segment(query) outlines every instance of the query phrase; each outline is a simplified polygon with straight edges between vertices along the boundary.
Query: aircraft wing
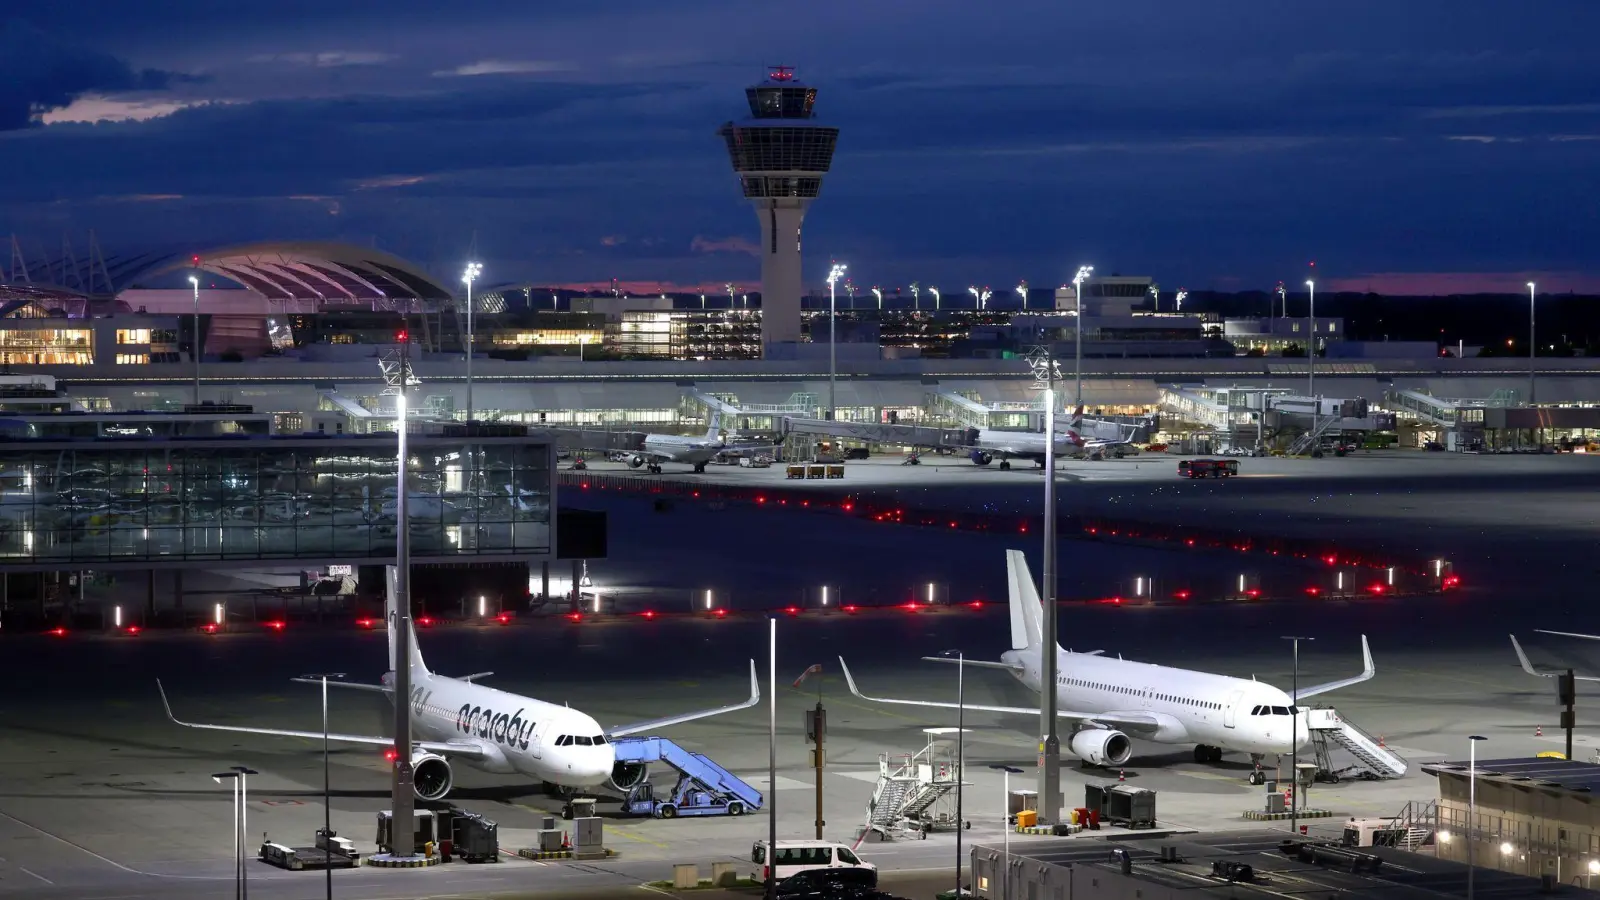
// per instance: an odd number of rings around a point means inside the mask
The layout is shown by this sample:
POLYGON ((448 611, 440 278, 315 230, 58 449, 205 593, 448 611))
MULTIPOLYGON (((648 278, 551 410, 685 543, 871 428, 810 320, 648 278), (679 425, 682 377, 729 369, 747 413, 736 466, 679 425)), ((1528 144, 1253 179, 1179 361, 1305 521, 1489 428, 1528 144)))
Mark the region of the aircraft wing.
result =
POLYGON ((1539 633, 1543 633, 1553 635, 1570 637, 1588 640, 1600 640, 1600 635, 1596 635, 1558 631, 1535 629, 1539 633))
MULTIPOLYGON (((387 694, 392 693, 392 689, 387 685, 349 682, 331 678, 326 682, 328 687, 358 690, 387 694)), ((289 679, 293 682, 321 686, 324 682, 319 678, 296 677, 289 679)))
POLYGON ((1300 689, 1294 698, 1297 703, 1300 699, 1336 690, 1369 680, 1375 675, 1375 667, 1366 636, 1364 634, 1361 639, 1364 661, 1364 667, 1361 674, 1348 678, 1300 689))
MULTIPOLYGON (((873 702, 939 708, 955 709, 964 708, 968 710, 1039 716, 1040 710, 1036 707, 1017 707, 888 698, 867 695, 858 688, 845 661, 840 657, 841 667, 851 693, 861 699, 873 702)), ((1058 710, 1058 717, 1079 722, 1117 725, 1139 729, 1154 729, 1162 724, 1152 715, 1134 712, 1095 712, 1058 710)))
MULTIPOLYGON (((1550 678, 1558 677, 1566 674, 1565 672, 1551 671, 1540 671, 1535 669, 1514 635, 1510 635, 1510 639, 1523 670, 1531 675, 1550 678)), ((1573 674, 1573 679, 1579 681, 1600 682, 1600 677, 1573 674)), ((1587 635, 1559 632, 1541 632, 1566 636, 1595 639, 1600 639, 1587 635)))
POLYGON ((751 695, 747 700, 735 704, 619 726, 607 729, 605 736, 609 739, 630 735, 748 708, 757 704, 760 700, 760 691, 754 660, 750 664, 750 679, 751 695))
MULTIPOLYGON (((304 731, 243 726, 232 726, 186 722, 177 718, 173 713, 163 687, 158 679, 157 684, 167 716, 174 724, 195 729, 296 738, 319 741, 325 739, 322 731, 304 731)), ((473 741, 438 742, 434 741, 413 741, 413 747, 444 756, 467 759, 484 759, 489 755, 483 746, 473 741)), ((330 733, 325 736, 330 742, 383 747, 392 747, 394 743, 391 737, 330 733)))
POLYGON ((971 667, 996 669, 1013 672, 1023 671, 1023 667, 1019 665, 1014 666, 1003 662, 999 662, 967 659, 963 660, 955 658, 939 656, 924 656, 921 660, 942 663, 960 665, 971 667))

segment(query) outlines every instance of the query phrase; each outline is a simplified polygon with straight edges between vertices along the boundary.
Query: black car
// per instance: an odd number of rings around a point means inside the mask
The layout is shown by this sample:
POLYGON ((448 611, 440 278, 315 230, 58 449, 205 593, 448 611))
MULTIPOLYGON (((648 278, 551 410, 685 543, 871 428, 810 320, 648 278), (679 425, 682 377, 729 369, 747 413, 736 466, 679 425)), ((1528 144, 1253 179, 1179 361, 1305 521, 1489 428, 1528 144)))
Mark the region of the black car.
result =
POLYGON ((778 882, 775 893, 778 900, 902 900, 892 895, 876 890, 877 874, 876 870, 862 868, 830 868, 804 871, 778 882))

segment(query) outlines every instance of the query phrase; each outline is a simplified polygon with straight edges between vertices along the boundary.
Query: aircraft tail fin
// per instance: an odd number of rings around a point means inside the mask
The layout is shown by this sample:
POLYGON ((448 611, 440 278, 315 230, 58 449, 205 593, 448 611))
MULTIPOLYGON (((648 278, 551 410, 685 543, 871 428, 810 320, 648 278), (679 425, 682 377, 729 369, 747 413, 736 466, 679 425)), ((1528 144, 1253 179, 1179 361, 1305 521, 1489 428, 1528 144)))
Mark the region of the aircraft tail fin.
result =
POLYGON ((721 411, 715 411, 711 413, 708 430, 706 436, 706 440, 712 442, 718 441, 721 429, 721 411))
POLYGON ((1013 649, 1021 650, 1041 648, 1042 643, 1042 624, 1043 616, 1042 603, 1024 553, 1019 550, 1007 550, 1007 558, 1009 603, 1013 649))
MULTIPOLYGON (((398 571, 395 566, 386 566, 386 603, 385 616, 388 638, 390 671, 397 670, 397 637, 400 624, 400 608, 397 593, 397 579, 398 571)), ((409 635, 409 667, 414 674, 428 674, 415 631, 408 617, 406 624, 409 635)))

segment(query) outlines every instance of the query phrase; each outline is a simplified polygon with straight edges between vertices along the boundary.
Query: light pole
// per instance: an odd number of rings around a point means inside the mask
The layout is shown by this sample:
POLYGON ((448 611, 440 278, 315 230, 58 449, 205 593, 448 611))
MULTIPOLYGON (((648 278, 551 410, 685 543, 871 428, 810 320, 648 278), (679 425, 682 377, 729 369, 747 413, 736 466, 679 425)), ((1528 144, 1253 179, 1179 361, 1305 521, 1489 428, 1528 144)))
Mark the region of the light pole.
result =
POLYGON ((940 293, 936 286, 930 286, 929 290, 935 300, 935 312, 939 311, 940 307, 940 293))
POLYGON ((876 297, 879 312, 881 313, 883 306, 883 294, 880 288, 875 286, 871 289, 871 293, 876 297))
POLYGON ((1477 743, 1488 739, 1483 735, 1469 735, 1469 812, 1467 834, 1467 900, 1472 900, 1474 893, 1474 848, 1477 841, 1476 812, 1476 773, 1475 760, 1477 743))
POLYGON ((736 289, 732 283, 725 283, 725 288, 730 300, 730 310, 736 306, 735 300, 736 294, 736 289))
POLYGON ((199 278, 195 275, 191 275, 188 279, 193 291, 194 315, 194 330, 192 351, 194 366, 193 405, 199 406, 201 402, 200 397, 200 368, 202 343, 200 327, 199 278))
POLYGON ((1021 774, 1022 770, 1016 767, 1000 764, 991 764, 989 768, 1002 771, 1004 797, 1003 808, 1004 844, 1005 870, 1002 876, 1001 895, 1002 900, 1006 900, 1008 896, 1010 867, 1009 844, 1009 836, 1012 830, 1009 807, 1010 800, 1009 781, 1010 774, 1021 774))
POLYGON ((1158 284, 1152 283, 1149 290, 1153 298, 1153 312, 1159 312, 1159 299, 1160 289, 1158 284))
MULTIPOLYGON (((328 681, 331 678, 336 680, 345 679, 345 673, 323 673, 302 676, 302 680, 320 680, 321 686, 322 715, 323 727, 324 797, 325 819, 322 846, 325 864, 331 861, 332 840, 333 834, 331 827, 331 798, 329 768, 329 726, 328 681)), ((332 900, 332 865, 325 865, 326 876, 325 880, 327 900, 332 900)))
POLYGON ((231 771, 213 774, 212 779, 220 785, 227 778, 231 788, 233 809, 231 823, 233 831, 233 851, 235 890, 235 899, 239 900, 242 896, 242 857, 240 852, 241 836, 241 829, 239 821, 239 773, 231 771))
POLYGON ((1024 280, 1019 282, 1018 286, 1014 289, 1021 299, 1022 309, 1026 312, 1028 297, 1028 289, 1027 282, 1024 280))
POLYGON ((1040 813, 1042 823, 1054 825, 1059 817, 1060 802, 1060 744, 1057 726, 1057 699, 1058 695, 1056 641, 1058 626, 1056 595, 1057 576, 1055 414, 1057 402, 1055 386, 1059 378, 1059 365, 1053 358, 1047 344, 1035 348, 1028 358, 1034 379, 1033 386, 1044 392, 1045 484, 1043 519, 1044 561, 1041 589, 1043 614, 1040 668, 1040 728, 1041 732, 1040 813))
POLYGON ((1311 641, 1315 638, 1300 636, 1284 636, 1280 639, 1292 642, 1293 648, 1293 668, 1291 698, 1291 782, 1293 789, 1291 796, 1291 835, 1298 835, 1298 809, 1300 805, 1301 786, 1299 782, 1298 763, 1298 724, 1300 713, 1298 706, 1298 645, 1300 641, 1311 641))
POLYGON ((961 897, 962 881, 961 877, 963 864, 962 849, 962 832, 964 825, 963 796, 964 788, 964 652, 960 650, 948 650, 941 654, 947 657, 954 654, 958 663, 958 689, 957 694, 958 720, 957 793, 956 850, 956 897, 961 897))
POLYGON ((827 281, 830 291, 829 350, 829 393, 828 420, 836 420, 836 289, 837 283, 847 269, 847 264, 833 263, 827 281))
POLYGON ((474 338, 472 286, 474 281, 480 276, 482 269, 481 263, 469 262, 466 267, 463 276, 466 288, 467 325, 466 348, 466 399, 467 413, 466 420, 469 426, 473 419, 474 407, 473 399, 472 360, 475 343, 474 338))
POLYGON ((1535 403, 1535 363, 1536 349, 1535 318, 1535 296, 1536 284, 1531 281, 1526 284, 1529 290, 1530 310, 1529 326, 1530 330, 1529 349, 1529 381, 1528 404, 1531 408, 1535 403))
POLYGON ((916 282, 912 282, 910 285, 910 289, 913 294, 914 306, 914 310, 920 310, 919 296, 920 292, 920 285, 916 282))
POLYGON ((1082 356, 1083 313, 1082 296, 1085 284, 1092 274, 1094 266, 1080 266, 1073 279, 1076 307, 1075 346, 1075 379, 1076 385, 1075 396, 1074 427, 1081 427, 1081 419, 1083 408, 1082 372, 1081 368, 1082 356))
MULTIPOLYGON (((1320 410, 1320 406, 1315 393, 1315 381, 1316 345, 1314 304, 1315 300, 1315 284, 1313 280, 1306 280, 1309 294, 1309 332, 1307 356, 1308 362, 1308 394, 1313 404, 1311 426, 1311 433, 1315 438, 1320 410)), ((1315 439, 1312 448, 1314 457, 1319 449, 1320 439, 1315 439)))
POLYGON ((1285 317, 1287 318, 1287 309, 1286 288, 1283 282, 1281 281, 1277 283, 1276 290, 1278 297, 1278 303, 1272 306, 1269 312, 1269 341, 1275 334, 1275 320, 1278 307, 1280 304, 1283 309, 1285 317))
POLYGON ((1176 311, 1181 313, 1181 305, 1183 301, 1187 296, 1187 292, 1180 288, 1175 296, 1176 304, 1176 311))
POLYGON ((414 778, 411 735, 411 600, 409 590, 410 540, 407 475, 408 463, 407 440, 407 390, 415 381, 409 363, 409 342, 402 341, 399 359, 384 369, 388 386, 384 393, 394 393, 397 413, 396 554, 393 586, 394 606, 388 626, 393 637, 392 667, 394 671, 394 767, 392 771, 391 803, 390 856, 403 858, 415 856, 414 778))
POLYGON ((777 883, 776 872, 778 850, 777 845, 776 731, 776 715, 777 697, 776 674, 777 638, 777 618, 769 618, 769 786, 766 799, 769 821, 769 839, 767 852, 768 868, 765 889, 766 900, 775 900, 777 883))

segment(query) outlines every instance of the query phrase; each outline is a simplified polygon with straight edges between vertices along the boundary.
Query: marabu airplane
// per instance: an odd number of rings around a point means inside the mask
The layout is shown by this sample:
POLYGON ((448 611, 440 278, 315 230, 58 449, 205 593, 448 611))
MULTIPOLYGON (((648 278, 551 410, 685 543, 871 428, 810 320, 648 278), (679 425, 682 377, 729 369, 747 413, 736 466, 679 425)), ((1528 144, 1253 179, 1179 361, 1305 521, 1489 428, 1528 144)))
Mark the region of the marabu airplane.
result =
MULTIPOLYGON (((1052 644, 1058 659, 1058 716, 1071 722, 1069 733, 1063 735, 1063 747, 1091 765, 1122 766, 1132 757, 1130 734, 1160 744, 1193 744, 1196 762, 1219 762, 1225 750, 1245 752, 1258 764, 1267 754, 1286 754, 1310 741, 1305 710, 1298 710, 1287 692, 1258 681, 1100 656, 1100 652, 1074 653, 1052 644), (1292 746, 1291 716, 1300 718, 1292 746)), ((1036 694, 1041 688, 1043 608, 1022 551, 1007 551, 1012 649, 1002 654, 999 662, 966 660, 964 665, 1005 670, 1036 694)), ((1299 689, 1299 700, 1362 682, 1376 674, 1372 656, 1363 635, 1364 671, 1357 676, 1299 689)), ((860 691, 847 667, 843 670, 854 695, 875 702, 956 708, 954 703, 870 697, 860 691)), ((965 709, 1039 716, 1039 708, 995 706, 966 703, 965 709)), ((929 660, 955 664, 955 659, 934 656, 929 660)))
MULTIPOLYGON (((493 673, 484 672, 455 679, 431 672, 425 664, 413 630, 410 642, 410 666, 415 792, 421 800, 443 799, 453 787, 453 764, 460 763, 494 774, 515 775, 572 789, 596 787, 608 782, 623 792, 639 783, 647 773, 643 764, 617 761, 611 740, 751 707, 760 701, 755 666, 751 661, 751 696, 743 702, 604 729, 594 718, 576 709, 483 686, 475 681, 493 673)), ((191 728, 322 741, 323 732, 192 723, 177 719, 158 680, 167 716, 176 724, 191 728)), ((329 687, 346 687, 392 695, 397 615, 391 579, 387 614, 391 669, 377 685, 329 681, 329 687)), ((391 736, 329 733, 329 741, 386 748, 394 746, 391 736)))

